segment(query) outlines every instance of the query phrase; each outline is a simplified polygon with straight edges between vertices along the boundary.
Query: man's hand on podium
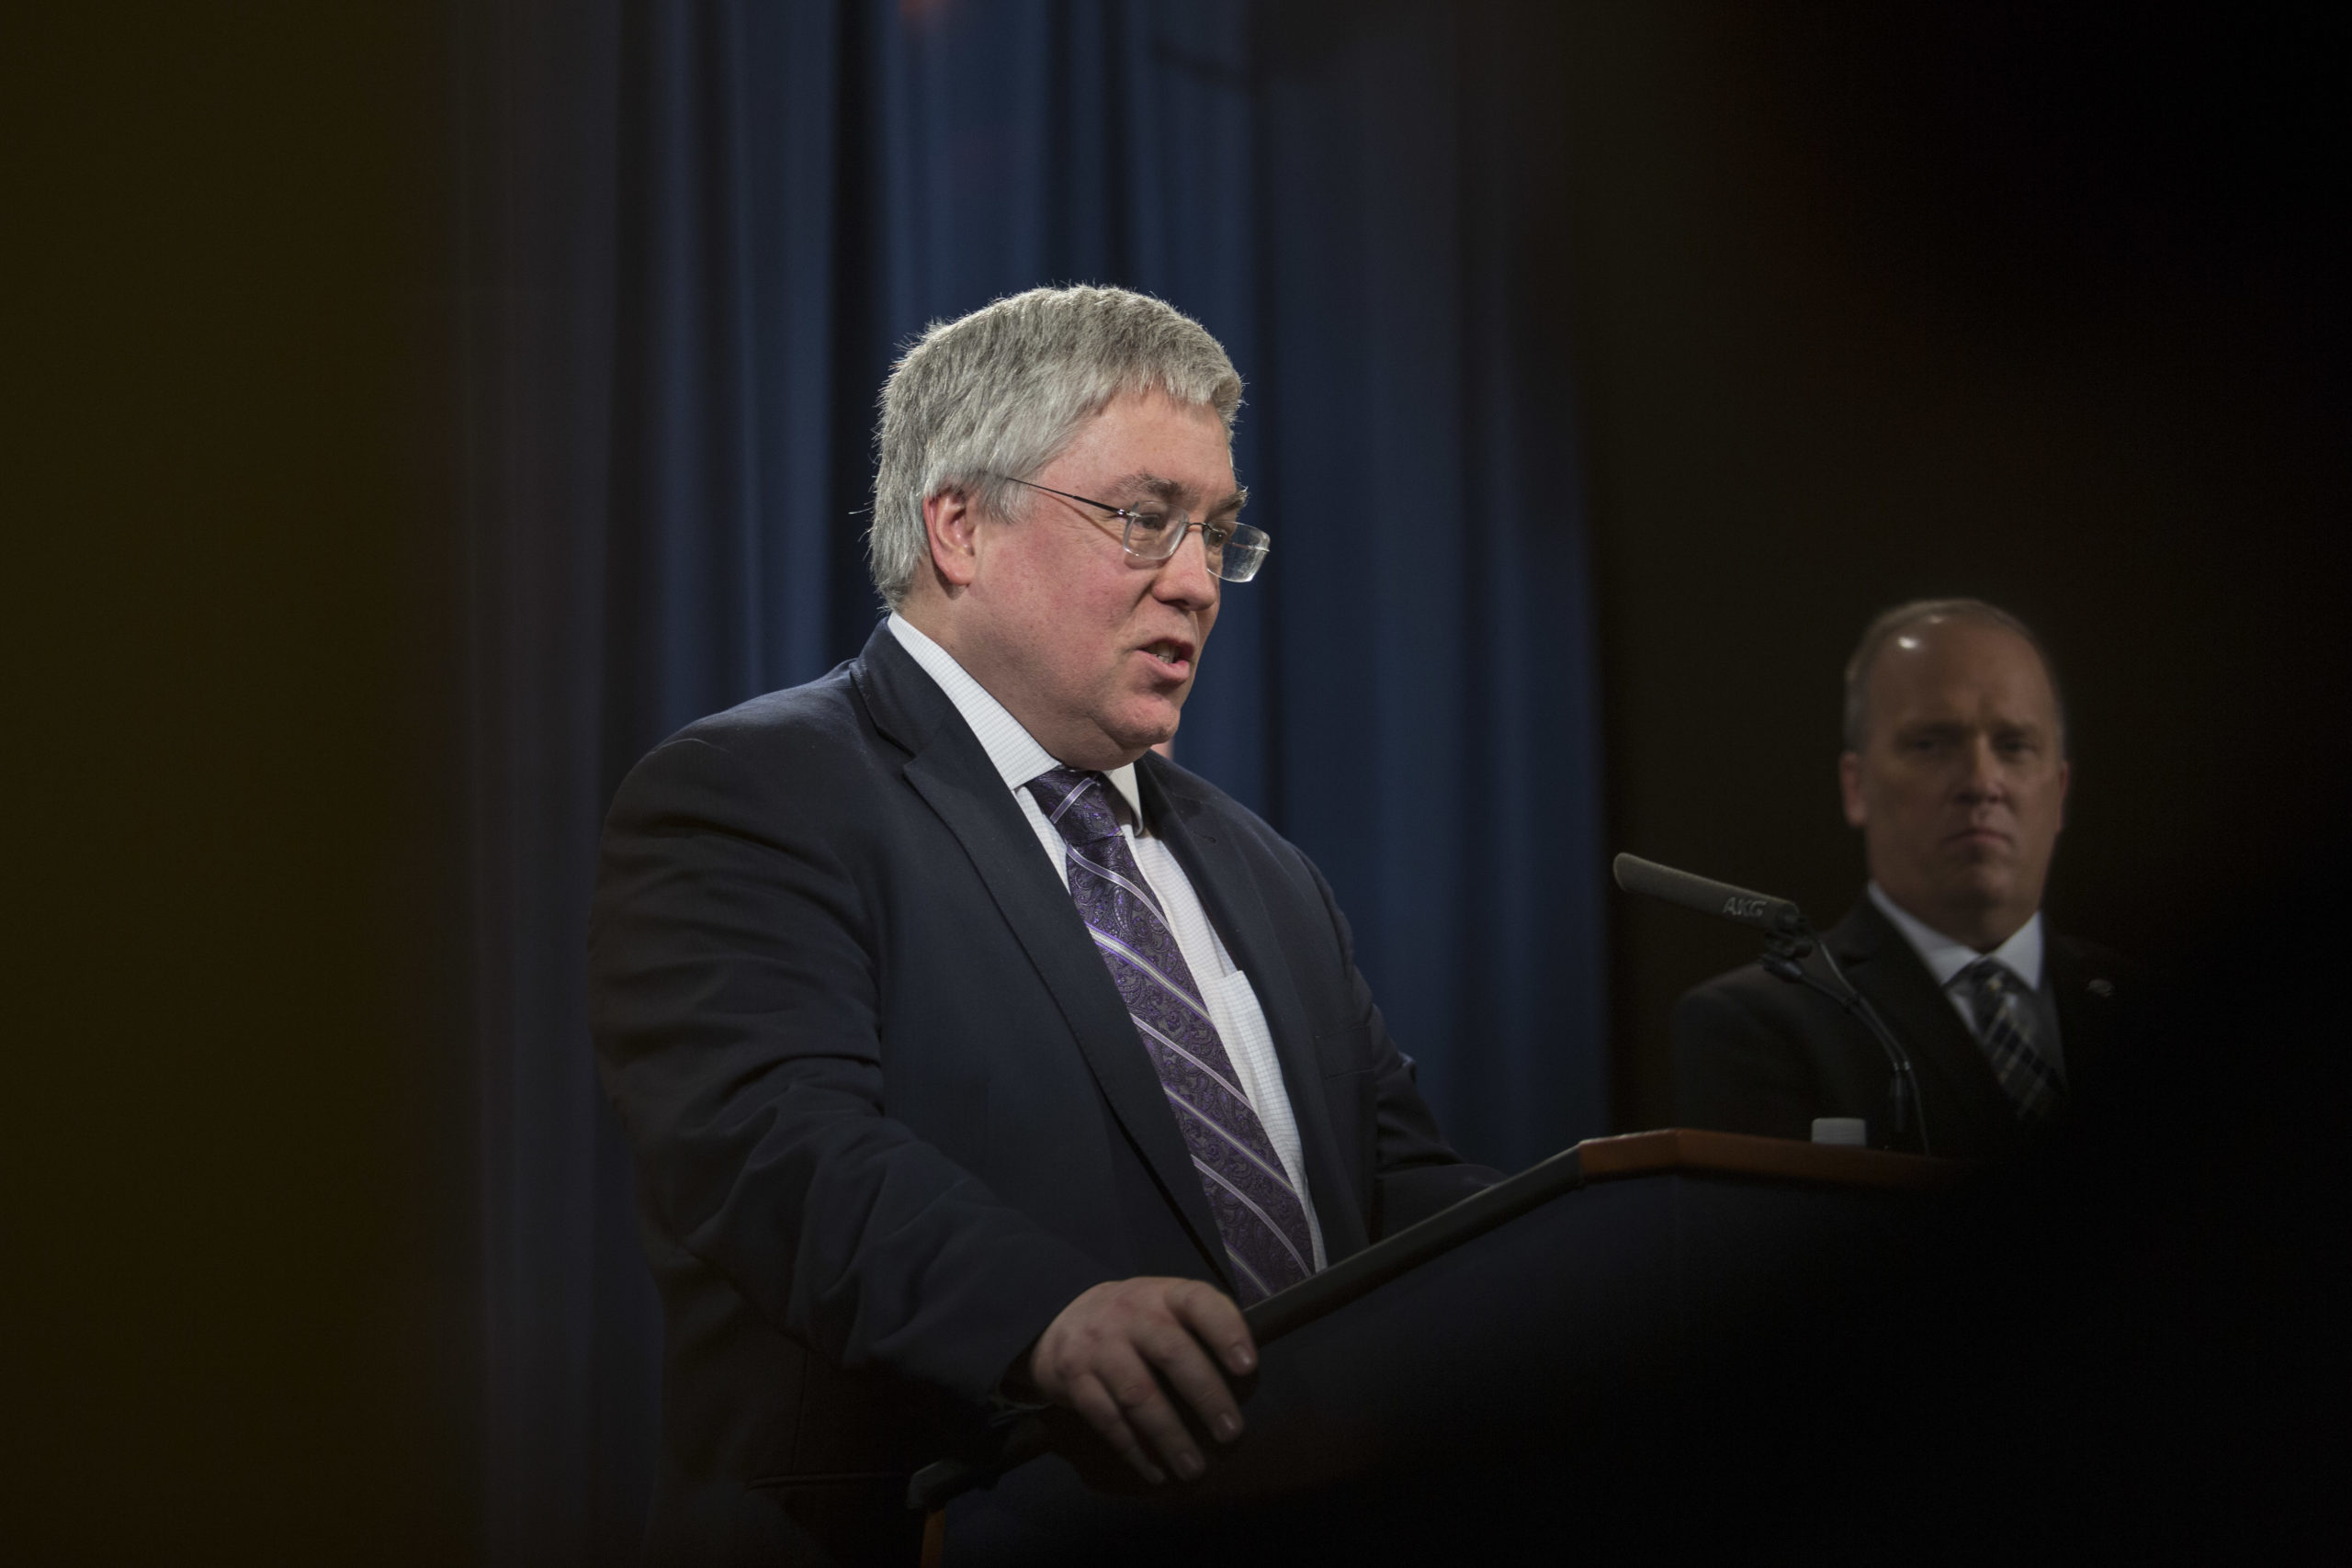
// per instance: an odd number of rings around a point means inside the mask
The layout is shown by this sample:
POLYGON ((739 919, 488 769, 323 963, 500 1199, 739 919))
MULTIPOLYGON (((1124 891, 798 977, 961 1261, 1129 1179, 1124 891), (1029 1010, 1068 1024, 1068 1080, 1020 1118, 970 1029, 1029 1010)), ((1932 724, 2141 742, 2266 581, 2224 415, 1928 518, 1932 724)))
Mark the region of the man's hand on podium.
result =
POLYGON ((1025 1360, 1028 1378, 1042 1397, 1082 1416, 1148 1483, 1165 1481, 1162 1463, 1188 1481, 1204 1473, 1206 1461, 1160 1384, 1164 1379, 1219 1442, 1232 1442, 1243 1430, 1240 1412, 1218 1368, 1239 1377, 1255 1369, 1253 1339, 1236 1303, 1208 1283, 1179 1278, 1144 1277, 1096 1285, 1075 1299, 1048 1325, 1025 1360))

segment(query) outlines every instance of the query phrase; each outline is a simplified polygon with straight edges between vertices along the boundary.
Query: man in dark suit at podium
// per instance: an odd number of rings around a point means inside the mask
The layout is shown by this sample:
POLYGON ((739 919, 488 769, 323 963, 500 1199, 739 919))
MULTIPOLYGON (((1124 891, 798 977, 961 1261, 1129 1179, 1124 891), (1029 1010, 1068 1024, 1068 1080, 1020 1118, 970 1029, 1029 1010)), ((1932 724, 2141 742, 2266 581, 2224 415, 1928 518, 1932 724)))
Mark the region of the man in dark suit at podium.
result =
POLYGON ((1446 1146, 1351 958, 1349 931, 1317 868, 1247 809, 1148 749, 1172 735, 1226 587, 1253 575, 1269 540, 1242 523, 1229 446, 1241 381, 1209 334, 1161 302, 1112 288, 1033 290, 930 331, 886 387, 871 546, 876 584, 893 612, 855 659, 822 679, 693 724, 639 762, 608 816, 592 934, 593 1016, 601 1066, 637 1153, 643 1235, 665 1303, 663 1450, 649 1544, 657 1561, 888 1561, 912 1551, 902 1499, 914 1467, 978 1446, 992 1416, 1042 1403, 1076 1410, 1151 1481, 1200 1474, 1205 1457, 1178 1411, 1224 1440, 1240 1429, 1227 1376, 1249 1371, 1255 1353, 1239 1309, 1494 1180, 1446 1146))
MULTIPOLYGON (((1846 670, 1845 748, 1838 769, 1846 819, 1861 831, 1871 882, 1851 912, 1824 936, 1824 945, 1908 1050, 1917 1077, 1919 1111, 1937 1155, 1985 1158, 2011 1154, 2058 1117, 2082 1077, 2096 1072, 2113 1030, 2115 956, 2050 931, 2040 910, 2070 779, 2063 703, 2037 638, 2014 616, 1978 600, 1917 601, 1884 613, 1869 626, 1846 670)), ((1884 1130, 1891 1073, 1884 1051, 1862 1027, 1827 998, 1747 966, 1687 992, 1673 1012, 1678 1122, 1693 1126, 1804 1139, 1815 1117, 1861 1118, 1884 1130)))

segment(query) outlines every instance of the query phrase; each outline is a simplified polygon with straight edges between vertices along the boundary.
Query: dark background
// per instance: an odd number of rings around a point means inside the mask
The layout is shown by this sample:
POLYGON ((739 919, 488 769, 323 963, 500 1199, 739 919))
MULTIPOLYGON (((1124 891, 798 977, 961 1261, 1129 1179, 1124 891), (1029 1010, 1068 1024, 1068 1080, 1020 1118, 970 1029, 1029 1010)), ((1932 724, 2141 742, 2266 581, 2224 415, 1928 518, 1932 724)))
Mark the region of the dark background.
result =
MULTIPOLYGON (((9 895, 1 929, 10 1082, 0 1261, 0 1541, 14 1561, 461 1561, 485 1554, 484 1293, 513 1259, 483 1242, 483 1108, 503 1092, 462 1042, 476 1029, 464 844, 462 452, 453 38, 433 12, 357 4, 9 14, 0 43, 7 231, 5 643, 9 895)), ((1555 62, 1564 141, 1519 193, 1530 231, 1562 239, 1555 301, 1527 333, 1568 347, 1597 615, 1608 843, 1785 895, 1833 919, 1860 880, 1834 792, 1838 664, 1871 611, 1914 593, 1981 592, 2040 626, 2068 685, 2077 774, 2051 903, 2062 927, 2152 954, 2251 908, 2338 830, 2346 346, 2341 275, 2343 22, 2330 9, 2271 6, 2183 21, 2020 6, 1896 19, 1871 6, 1654 6, 1524 14, 1555 62)), ((1679 988, 1747 955, 1739 936, 1620 903, 1610 932, 1617 1127, 1668 1120, 1662 1018, 1679 988)))
MULTIPOLYGON (((2048 902, 2058 927, 2143 954, 2270 885, 2331 821, 2346 760, 2344 655, 2333 645, 2346 560, 2347 363, 2342 240, 2346 22, 2318 6, 2109 17, 2070 6, 1898 8, 1815 3, 1761 11, 1698 6, 1576 8, 1562 78, 1574 125, 1567 192, 1577 265, 1566 281, 1590 461, 1612 846, 1792 898, 1826 925, 1860 893, 1860 851, 1840 818, 1835 779, 1842 662, 1874 610, 1912 596, 1977 594, 2018 613, 2046 638, 2069 700, 2075 775, 2048 902)), ((1665 1014, 1680 988, 1753 955, 1743 933, 1620 898, 1614 926, 1617 1122, 1629 1129, 1670 1120, 1665 1014)))

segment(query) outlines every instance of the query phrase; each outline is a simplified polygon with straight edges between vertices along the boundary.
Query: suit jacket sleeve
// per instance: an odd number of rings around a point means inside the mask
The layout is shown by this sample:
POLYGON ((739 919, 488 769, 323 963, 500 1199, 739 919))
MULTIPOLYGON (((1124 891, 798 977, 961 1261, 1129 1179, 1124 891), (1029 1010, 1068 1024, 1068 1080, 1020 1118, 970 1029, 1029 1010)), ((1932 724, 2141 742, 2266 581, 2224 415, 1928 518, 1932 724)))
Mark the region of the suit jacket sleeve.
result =
POLYGON ((886 1113, 873 930, 878 915, 823 819, 823 793, 757 774, 718 743, 675 739, 645 759, 624 784, 607 821, 591 939, 592 1011, 602 1071, 632 1139, 652 1222, 729 1283, 779 1329, 842 1368, 878 1367, 979 1400, 1064 1304, 1110 1274, 1086 1253, 1000 1201, 982 1182, 886 1113))
POLYGON ((1742 987, 1731 977, 1690 990, 1678 1001, 1671 1017, 1676 1089, 1675 1122, 1682 1125, 1786 1138, 1808 1138, 1820 1093, 1802 1023, 1787 1006, 1760 1005, 1752 987, 1742 987))

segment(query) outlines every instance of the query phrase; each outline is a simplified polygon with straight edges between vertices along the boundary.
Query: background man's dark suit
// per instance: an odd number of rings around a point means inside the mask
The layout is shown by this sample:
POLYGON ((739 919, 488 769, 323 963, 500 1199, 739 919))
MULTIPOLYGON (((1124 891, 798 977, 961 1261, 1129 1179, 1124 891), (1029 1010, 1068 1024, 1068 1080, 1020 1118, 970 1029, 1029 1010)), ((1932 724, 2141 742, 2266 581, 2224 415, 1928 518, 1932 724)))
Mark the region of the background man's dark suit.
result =
MULTIPOLYGON (((765 696, 682 730, 632 771, 609 814, 591 941, 594 1031, 604 1074, 638 1153, 642 1222, 669 1318, 662 1465, 651 1536, 655 1552, 709 1562, 773 1554, 805 1531, 835 1544, 895 1517, 908 1471, 972 1439, 1001 1376, 1063 1306, 1093 1284, 1141 1275, 1191 1276, 1233 1289, 1203 1189, 1117 990, 1037 840, 967 724, 884 626, 856 660, 810 685, 765 696)), ((1148 753, 1137 766, 1140 795, 1261 1004, 1278 1051, 1328 1257, 1336 1261, 1495 1178, 1446 1147, 1353 963, 1348 929, 1317 869, 1263 823, 1201 780, 1148 753)))
MULTIPOLYGON (((1748 965, 1686 992, 1673 1013, 1678 1123, 1804 1140, 1815 1117, 1860 1117, 1879 1134, 1888 1112, 1889 1069, 1883 1052, 1865 1030, 1827 998, 1748 965)), ((2016 1115, 1980 1048, 1916 951, 1867 897, 1822 939, 1857 988, 1869 998, 1914 1059, 1923 1115, 1938 1156, 1990 1159, 2015 1152, 2024 1141, 2016 1115)), ((2046 925, 2042 987, 2056 1003, 2069 1093, 2096 1077, 2113 1034, 2118 961, 2113 953, 2049 933, 2046 925)))

